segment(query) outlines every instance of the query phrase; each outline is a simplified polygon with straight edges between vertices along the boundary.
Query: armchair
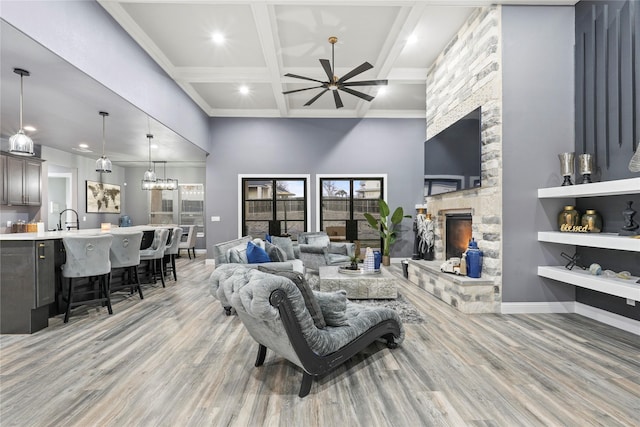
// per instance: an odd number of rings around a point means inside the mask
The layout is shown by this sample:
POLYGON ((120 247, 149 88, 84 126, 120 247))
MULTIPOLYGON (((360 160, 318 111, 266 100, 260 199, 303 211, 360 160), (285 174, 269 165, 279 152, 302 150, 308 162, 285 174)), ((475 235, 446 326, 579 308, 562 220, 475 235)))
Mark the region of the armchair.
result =
POLYGON ((389 348, 394 349, 404 340, 404 328, 398 314, 391 308, 365 306, 347 301, 344 291, 329 293, 312 291, 310 296, 289 278, 256 270, 237 264, 228 264, 214 270, 210 279, 211 294, 220 300, 223 305, 229 304, 234 308, 247 331, 258 344, 258 350, 255 366, 261 366, 265 360, 267 348, 277 355, 288 360, 303 370, 303 377, 298 396, 303 397, 309 394, 313 378, 328 373, 377 340, 383 339, 389 348), (315 299, 326 322, 324 327, 317 326, 307 307, 305 298, 315 299))
POLYGON ((323 231, 319 232, 298 233, 298 246, 301 260, 306 268, 317 270, 320 266, 349 264, 352 258, 355 254, 355 244, 347 242, 331 242, 327 233, 323 231))

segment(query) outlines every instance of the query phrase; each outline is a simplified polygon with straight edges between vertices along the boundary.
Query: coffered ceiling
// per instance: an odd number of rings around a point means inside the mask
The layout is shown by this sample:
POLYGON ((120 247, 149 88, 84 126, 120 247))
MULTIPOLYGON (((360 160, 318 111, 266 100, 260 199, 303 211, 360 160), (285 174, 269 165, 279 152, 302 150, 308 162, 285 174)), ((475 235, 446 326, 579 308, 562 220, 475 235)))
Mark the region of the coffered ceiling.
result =
POLYGON ((425 117, 425 84, 427 69, 477 6, 486 5, 490 1, 337 1, 333 0, 317 1, 265 0, 237 1, 98 0, 114 18, 192 98, 209 116, 293 117, 425 117), (335 74, 339 77, 366 61, 375 67, 350 80, 389 79, 385 94, 378 93, 378 87, 357 87, 361 91, 376 97, 371 103, 341 91, 344 108, 336 109, 332 95, 325 94, 309 107, 303 105, 322 89, 316 89, 283 95, 285 91, 317 86, 316 82, 284 77, 289 73, 327 81, 318 59, 331 59, 331 45, 327 42, 330 35, 339 39, 335 47, 335 74), (221 33, 226 41, 218 45, 211 39, 214 33, 221 33), (245 96, 239 92, 243 85, 250 91, 245 96))

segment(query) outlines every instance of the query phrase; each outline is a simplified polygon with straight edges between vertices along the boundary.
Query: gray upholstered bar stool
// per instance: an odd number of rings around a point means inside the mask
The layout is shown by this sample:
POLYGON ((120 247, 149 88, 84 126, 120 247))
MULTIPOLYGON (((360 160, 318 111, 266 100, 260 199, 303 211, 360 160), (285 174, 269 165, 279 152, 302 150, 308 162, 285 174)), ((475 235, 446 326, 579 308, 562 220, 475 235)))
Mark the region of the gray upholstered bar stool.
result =
POLYGON ((143 235, 143 231, 124 231, 118 230, 112 232, 113 239, 110 250, 111 271, 112 271, 111 291, 117 290, 130 287, 131 293, 137 290, 141 299, 143 299, 138 273, 138 266, 140 263, 140 247, 143 235), (118 272, 120 269, 122 272, 122 278, 117 286, 114 280, 115 276, 114 272, 118 272))
POLYGON ((147 261, 147 272, 150 273, 154 282, 157 275, 161 277, 162 286, 165 287, 164 275, 163 260, 166 248, 167 240, 169 229, 163 228, 156 228, 154 232, 154 238, 152 244, 148 249, 140 250, 140 261, 147 261))
POLYGON ((109 233, 103 235, 63 237, 62 239, 65 250, 66 258, 65 264, 61 266, 63 278, 69 278, 66 300, 67 306, 65 314, 64 323, 68 322, 70 312, 72 307, 95 302, 106 303, 109 314, 113 313, 111 305, 109 286, 111 267, 109 255, 112 237, 109 233), (89 284, 93 285, 97 277, 99 286, 97 292, 92 286, 88 289, 78 289, 78 283, 74 284, 74 279, 88 278, 89 284), (92 294, 93 298, 85 299, 75 297, 92 294), (99 293, 96 298, 95 292, 99 293))
POLYGON ((181 240, 179 244, 178 255, 182 249, 187 249, 189 259, 191 259, 191 250, 195 259, 196 256, 195 249, 197 234, 195 229, 195 225, 182 225, 183 232, 181 240))
POLYGON ((179 243, 180 243, 183 231, 181 227, 174 227, 171 237, 171 242, 167 245, 163 262, 165 263, 165 271, 167 274, 171 272, 173 273, 174 280, 177 281, 177 277, 175 263, 175 259, 178 253, 179 249, 179 243))

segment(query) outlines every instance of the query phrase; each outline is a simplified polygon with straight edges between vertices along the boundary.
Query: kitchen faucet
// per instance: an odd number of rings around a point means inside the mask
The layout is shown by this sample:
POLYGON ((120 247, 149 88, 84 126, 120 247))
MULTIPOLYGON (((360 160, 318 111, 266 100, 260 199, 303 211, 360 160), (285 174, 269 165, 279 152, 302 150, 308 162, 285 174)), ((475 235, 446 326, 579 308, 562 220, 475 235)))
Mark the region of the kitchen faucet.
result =
POLYGON ((65 212, 68 211, 75 213, 76 219, 75 224, 75 228, 73 225, 69 225, 69 224, 73 224, 73 222, 65 222, 65 224, 68 231, 72 228, 79 230, 79 217, 77 211, 73 209, 68 208, 61 211, 59 215, 58 230, 62 230, 62 217, 65 212))

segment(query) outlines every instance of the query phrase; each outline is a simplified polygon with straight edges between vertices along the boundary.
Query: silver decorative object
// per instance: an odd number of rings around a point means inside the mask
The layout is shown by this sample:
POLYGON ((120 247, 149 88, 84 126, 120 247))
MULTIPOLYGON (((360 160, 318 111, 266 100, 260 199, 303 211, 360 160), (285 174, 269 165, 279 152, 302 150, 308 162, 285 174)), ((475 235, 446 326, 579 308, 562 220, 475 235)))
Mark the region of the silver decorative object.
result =
POLYGON ((569 153, 565 153, 557 154, 560 160, 561 168, 561 173, 564 179, 562 186, 573 185, 571 181, 571 176, 574 172, 574 163, 575 153, 571 152, 569 153))
POLYGON ((592 182, 590 177, 593 172, 593 156, 590 154, 582 154, 578 156, 579 174, 582 175, 582 183, 590 183, 592 182))

